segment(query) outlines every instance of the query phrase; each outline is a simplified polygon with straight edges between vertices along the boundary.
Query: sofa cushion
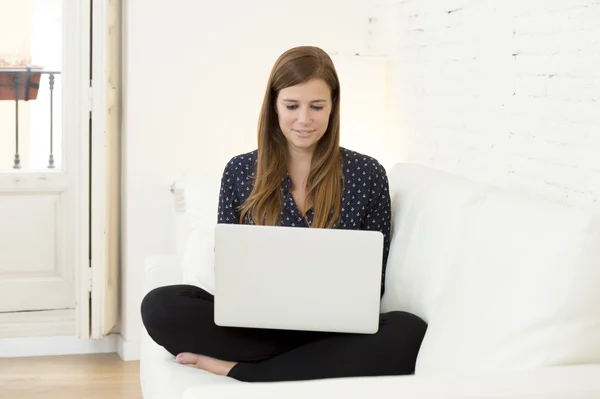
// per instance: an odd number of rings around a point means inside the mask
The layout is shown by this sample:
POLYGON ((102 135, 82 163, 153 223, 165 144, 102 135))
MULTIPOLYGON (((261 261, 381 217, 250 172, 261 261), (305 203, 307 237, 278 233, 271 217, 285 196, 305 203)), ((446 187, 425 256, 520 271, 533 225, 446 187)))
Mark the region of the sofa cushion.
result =
POLYGON ((526 369, 547 366, 600 362, 600 255, 600 227, 598 216, 560 205, 533 200, 507 191, 497 190, 475 205, 465 218, 458 256, 453 261, 451 277, 444 293, 427 312, 430 324, 418 358, 416 374, 428 373, 508 369, 526 369))
POLYGON ((220 186, 220 180, 216 178, 205 178, 190 174, 186 174, 181 182, 185 193, 185 214, 192 229, 215 225, 217 221, 220 186))
POLYGON ((281 399, 308 399, 355 398, 382 397, 420 399, 442 398, 481 399, 486 398, 521 399, 525 398, 564 399, 568 398, 587 399, 600 398, 600 381, 597 377, 600 372, 600 365, 586 365, 584 366, 568 366, 525 371, 511 371, 455 376, 398 376, 347 378, 337 378, 318 380, 277 383, 263 383, 199 386, 187 389, 182 399, 281 399))
MULTIPOLYGON (((140 383, 144 399, 179 399, 188 387, 200 385, 239 383, 237 381, 229 378, 217 376, 208 372, 175 363, 174 357, 150 338, 144 326, 141 326, 140 377, 140 383)), ((153 255, 146 259, 143 286, 146 292, 161 286, 172 284, 180 284, 182 280, 181 270, 179 268, 179 258, 174 254, 153 255)))
POLYGON ((202 178, 189 174, 182 179, 182 187, 185 194, 185 217, 187 221, 186 225, 190 229, 180 234, 185 240, 181 266, 182 267, 183 283, 198 286, 210 293, 214 293, 214 229, 217 223, 218 205, 220 186, 220 179, 202 178))
POLYGON ((386 292, 382 300, 382 312, 401 310, 414 313, 429 323, 431 311, 448 287, 448 281, 452 278, 454 263, 464 240, 465 221, 477 202, 488 188, 460 177, 415 164, 396 164, 390 175, 390 191, 392 199, 392 229, 390 249, 387 265, 386 292))
POLYGON ((208 226, 193 229, 188 235, 181 263, 182 273, 182 283, 197 286, 214 295, 215 278, 214 265, 214 228, 208 226))
POLYGON ((144 399, 180 399, 186 390, 191 387, 198 386, 205 386, 229 384, 242 384, 238 381, 227 377, 218 376, 208 372, 189 366, 181 365, 176 362, 173 356, 162 347, 158 345, 143 330, 141 340, 140 381, 144 399))

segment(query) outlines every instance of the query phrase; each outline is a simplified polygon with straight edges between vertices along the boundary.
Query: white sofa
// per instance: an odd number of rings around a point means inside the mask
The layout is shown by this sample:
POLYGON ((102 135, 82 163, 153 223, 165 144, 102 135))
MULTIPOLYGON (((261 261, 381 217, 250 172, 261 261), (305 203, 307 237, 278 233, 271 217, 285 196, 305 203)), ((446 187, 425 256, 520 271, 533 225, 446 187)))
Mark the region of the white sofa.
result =
MULTIPOLYGON (((420 315, 429 325, 413 376, 341 379, 290 383, 247 384, 176 364, 172 356, 156 344, 142 330, 141 379, 145 399, 194 398, 231 398, 240 396, 240 389, 245 398, 324 398, 367 395, 393 392, 397 397, 412 398, 429 397, 600 398, 600 218, 596 215, 549 202, 545 202, 419 165, 398 163, 389 175, 393 210, 392 239, 382 311, 405 310, 420 315)), ((218 193, 218 181, 203 181, 188 177, 175 186, 176 202, 181 210, 179 233, 182 249, 179 254, 154 255, 146 261, 145 290, 164 285, 186 282, 211 290, 213 277, 210 262, 210 231, 214 227, 218 193)))

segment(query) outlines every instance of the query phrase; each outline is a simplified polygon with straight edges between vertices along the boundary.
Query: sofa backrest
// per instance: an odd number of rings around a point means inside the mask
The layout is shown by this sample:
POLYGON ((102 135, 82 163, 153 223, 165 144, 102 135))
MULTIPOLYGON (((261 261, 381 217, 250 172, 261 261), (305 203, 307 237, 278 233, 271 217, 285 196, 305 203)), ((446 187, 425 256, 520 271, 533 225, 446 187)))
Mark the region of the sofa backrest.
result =
POLYGON ((392 229, 390 251, 387 264, 386 291, 382 304, 383 311, 396 310, 409 311, 428 321, 431 309, 453 277, 452 265, 464 244, 465 222, 475 203, 481 200, 489 188, 461 177, 438 171, 424 166, 413 164, 396 164, 389 175, 390 191, 392 202, 392 229))
POLYGON ((430 324, 420 352, 417 373, 510 368, 527 368, 561 364, 600 362, 600 223, 598 215, 558 204, 534 199, 523 194, 486 185, 423 166, 397 163, 390 174, 390 186, 393 205, 392 239, 389 257, 385 296, 382 300, 382 311, 402 310, 417 314, 430 324))

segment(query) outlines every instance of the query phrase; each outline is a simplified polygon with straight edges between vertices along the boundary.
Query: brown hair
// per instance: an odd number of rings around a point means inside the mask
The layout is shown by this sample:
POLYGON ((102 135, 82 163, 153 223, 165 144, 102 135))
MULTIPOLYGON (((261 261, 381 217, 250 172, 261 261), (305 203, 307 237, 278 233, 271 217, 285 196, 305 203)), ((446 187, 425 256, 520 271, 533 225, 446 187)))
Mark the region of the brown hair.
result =
POLYGON ((257 225, 279 225, 283 201, 280 188, 287 169, 288 152, 286 139, 280 128, 276 111, 276 101, 280 90, 317 78, 323 79, 329 86, 331 90, 332 107, 327 130, 318 143, 313 156, 311 168, 307 180, 306 204, 314 209, 314 216, 311 227, 322 228, 332 228, 339 222, 341 211, 341 199, 343 187, 342 158, 339 146, 340 136, 340 86, 336 70, 330 57, 320 48, 309 46, 304 46, 289 49, 277 59, 270 75, 259 118, 258 129, 258 150, 257 167, 253 190, 241 208, 240 223, 248 216, 257 225))

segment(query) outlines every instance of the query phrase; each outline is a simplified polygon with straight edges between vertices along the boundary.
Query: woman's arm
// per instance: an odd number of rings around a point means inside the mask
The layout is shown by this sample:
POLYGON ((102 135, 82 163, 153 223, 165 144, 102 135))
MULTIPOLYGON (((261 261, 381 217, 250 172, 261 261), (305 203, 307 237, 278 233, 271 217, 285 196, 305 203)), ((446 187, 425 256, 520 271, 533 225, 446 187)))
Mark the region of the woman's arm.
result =
POLYGON ((229 224, 239 224, 240 215, 237 209, 239 205, 238 195, 235 183, 236 182, 235 171, 235 164, 233 158, 226 166, 222 175, 220 192, 219 196, 218 213, 218 223, 229 224))
POLYGON ((387 261, 389 251, 390 243, 391 215, 391 203, 388 178, 385 169, 378 163, 376 163, 372 170, 371 181, 371 192, 369 198, 369 202, 367 206, 367 212, 363 224, 363 230, 376 230, 382 232, 384 236, 383 261, 382 268, 381 297, 385 291, 385 277, 387 261))

